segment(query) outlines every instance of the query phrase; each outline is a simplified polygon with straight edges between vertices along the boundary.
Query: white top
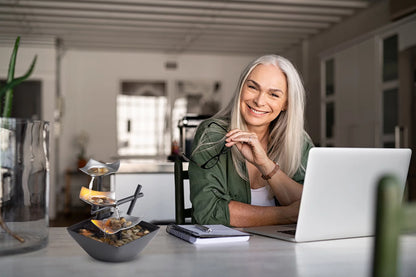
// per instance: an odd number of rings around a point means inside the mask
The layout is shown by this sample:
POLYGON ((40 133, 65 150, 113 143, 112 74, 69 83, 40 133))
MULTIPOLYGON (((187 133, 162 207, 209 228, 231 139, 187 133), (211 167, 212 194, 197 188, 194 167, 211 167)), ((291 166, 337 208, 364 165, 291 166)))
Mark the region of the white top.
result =
POLYGON ((265 186, 255 189, 251 189, 251 203, 252 205, 263 206, 275 206, 275 202, 273 197, 270 193, 270 191, 269 186, 265 186))

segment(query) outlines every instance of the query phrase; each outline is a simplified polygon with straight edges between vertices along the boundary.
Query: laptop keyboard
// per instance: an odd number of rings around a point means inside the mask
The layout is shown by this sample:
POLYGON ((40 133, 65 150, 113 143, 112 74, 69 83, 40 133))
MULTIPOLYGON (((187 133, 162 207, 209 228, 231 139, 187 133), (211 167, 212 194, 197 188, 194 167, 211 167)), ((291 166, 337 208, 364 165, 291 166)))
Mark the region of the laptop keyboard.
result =
POLYGON ((297 230, 284 230, 282 231, 277 231, 279 232, 292 235, 295 235, 296 231, 297 230))

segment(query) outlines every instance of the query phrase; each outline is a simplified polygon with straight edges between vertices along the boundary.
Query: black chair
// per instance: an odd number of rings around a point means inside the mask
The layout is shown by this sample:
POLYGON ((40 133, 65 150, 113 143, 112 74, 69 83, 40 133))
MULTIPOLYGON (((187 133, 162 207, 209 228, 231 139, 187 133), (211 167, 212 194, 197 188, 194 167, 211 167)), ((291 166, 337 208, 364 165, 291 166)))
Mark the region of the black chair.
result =
POLYGON ((176 224, 183 224, 190 223, 190 220, 187 221, 187 219, 191 219, 192 215, 192 208, 185 208, 184 185, 184 181, 189 179, 188 171, 183 169, 183 163, 181 159, 176 159, 174 164, 175 186, 175 220, 176 224))
POLYGON ((380 181, 378 186, 377 197, 375 232, 375 240, 373 252, 373 269, 372 276, 377 277, 384 276, 393 277, 398 276, 398 267, 399 239, 401 233, 416 231, 416 203, 401 203, 401 194, 399 184, 396 178, 389 176, 385 176, 380 181))

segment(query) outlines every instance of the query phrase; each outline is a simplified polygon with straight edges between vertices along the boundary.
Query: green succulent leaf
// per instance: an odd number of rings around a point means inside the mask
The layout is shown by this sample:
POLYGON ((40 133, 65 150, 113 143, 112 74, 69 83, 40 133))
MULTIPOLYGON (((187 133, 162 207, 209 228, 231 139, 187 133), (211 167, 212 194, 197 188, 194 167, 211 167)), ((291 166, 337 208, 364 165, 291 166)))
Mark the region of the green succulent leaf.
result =
POLYGON ((15 69, 17 54, 18 49, 20 41, 20 37, 17 37, 12 54, 10 60, 8 73, 7 82, 0 90, 0 99, 4 99, 4 104, 3 117, 10 117, 11 115, 12 104, 13 94, 13 88, 28 78, 32 73, 36 64, 37 56, 35 56, 28 71, 22 76, 17 78, 14 78, 15 69))
POLYGON ((10 59, 9 65, 8 76, 7 81, 8 83, 12 81, 14 77, 16 60, 18 49, 20 41, 20 37, 17 37, 15 43, 11 58, 10 59))
MULTIPOLYGON (((20 41, 20 37, 19 35, 16 39, 11 57, 10 59, 8 72, 6 84, 11 82, 14 78, 15 67, 17 54, 20 41)), ((11 101, 13 92, 11 89, 7 89, 9 90, 4 90, 7 96, 5 101, 4 99, 5 105, 6 108, 8 104, 5 103, 7 103, 11 101)), ((2 93, 0 99, 3 99, 3 95, 2 93)))

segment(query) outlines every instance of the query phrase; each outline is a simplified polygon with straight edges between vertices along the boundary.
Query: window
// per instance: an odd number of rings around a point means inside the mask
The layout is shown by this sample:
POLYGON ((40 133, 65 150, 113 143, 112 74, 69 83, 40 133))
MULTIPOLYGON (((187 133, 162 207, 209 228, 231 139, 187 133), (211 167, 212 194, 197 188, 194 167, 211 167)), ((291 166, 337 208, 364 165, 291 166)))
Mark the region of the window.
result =
POLYGON ((383 40, 383 70, 382 68, 383 75, 383 81, 385 82, 395 80, 397 80, 398 76, 398 46, 397 35, 394 35, 383 40))
MULTIPOLYGON (((182 80, 175 83, 175 97, 172 114, 173 126, 177 127, 179 120, 185 116, 190 114, 195 115, 214 115, 220 109, 221 86, 221 82, 197 80, 182 80)), ((179 129, 174 127, 173 132, 173 140, 179 141, 180 138, 179 129)))
POLYGON ((330 101, 326 103, 326 138, 330 139, 333 138, 334 134, 334 102, 332 101, 330 101))
POLYGON ((168 93, 166 82, 162 81, 121 81, 121 91, 117 97, 117 125, 118 155, 122 157, 131 158, 157 158, 166 159, 171 152, 171 146, 173 141, 180 142, 180 136, 178 127, 178 123, 185 115, 192 114, 198 115, 205 114, 213 114, 217 112, 219 108, 220 90, 221 87, 219 82, 186 80, 187 81, 175 81, 175 88, 172 93, 168 93))
POLYGON ((394 133, 395 126, 397 125, 398 119, 398 93, 397 88, 393 88, 395 89, 391 89, 383 91, 383 134, 390 134, 394 133))
POLYGON ((169 111, 168 108, 168 99, 166 93, 166 87, 164 82, 132 82, 126 81, 121 83, 122 91, 117 97, 118 153, 121 156, 147 157, 150 156, 164 156, 169 150, 169 145, 166 144, 166 136, 170 134, 166 131, 165 120, 169 111))
POLYGON ((383 114, 382 123, 382 143, 383 147, 394 147, 395 143, 395 135, 394 137, 395 128, 398 124, 398 84, 399 86, 398 77, 398 38, 396 34, 383 39, 382 45, 382 95, 381 99, 382 103, 382 116, 383 114))
POLYGON ((331 60, 326 61, 325 66, 325 92, 327 96, 332 95, 334 95, 334 59, 329 59, 331 60))
POLYGON ((324 83, 322 95, 322 102, 321 106, 322 112, 322 118, 321 122, 322 126, 322 131, 321 142, 323 146, 331 146, 334 144, 335 132, 335 107, 335 62, 333 58, 327 60, 323 63, 324 71, 324 83))

